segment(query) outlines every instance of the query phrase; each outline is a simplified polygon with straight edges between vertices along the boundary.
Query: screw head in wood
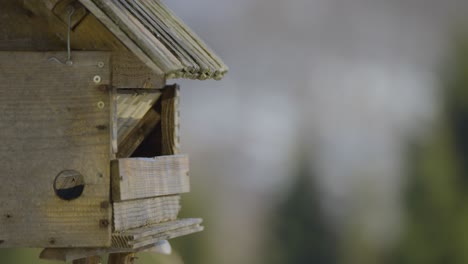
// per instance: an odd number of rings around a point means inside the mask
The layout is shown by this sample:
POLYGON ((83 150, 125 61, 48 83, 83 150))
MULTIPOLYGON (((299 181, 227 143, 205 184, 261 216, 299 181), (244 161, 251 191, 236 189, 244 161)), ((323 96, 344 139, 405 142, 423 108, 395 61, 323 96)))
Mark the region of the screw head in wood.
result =
POLYGON ((93 79, 94 83, 99 84, 101 81, 102 80, 100 76, 98 75, 96 75, 96 77, 95 75, 93 79))
POLYGON ((99 109, 103 109, 105 107, 105 103, 103 101, 99 101, 97 104, 97 106, 99 109))
POLYGON ((106 219, 101 219, 99 222, 100 227, 103 228, 107 227, 109 225, 109 221, 106 219))
POLYGON ((97 65, 98 65, 99 68, 103 68, 105 64, 103 63, 105 62, 99 61, 97 65))

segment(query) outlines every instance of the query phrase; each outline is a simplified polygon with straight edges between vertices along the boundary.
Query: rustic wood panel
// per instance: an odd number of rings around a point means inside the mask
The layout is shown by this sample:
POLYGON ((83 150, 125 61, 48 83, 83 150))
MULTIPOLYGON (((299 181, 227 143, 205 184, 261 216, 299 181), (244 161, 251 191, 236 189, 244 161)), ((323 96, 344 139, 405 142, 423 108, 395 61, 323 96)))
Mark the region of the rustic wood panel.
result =
POLYGON ((202 223, 202 219, 183 219, 175 221, 157 224, 140 228, 130 230, 123 232, 117 232, 112 234, 112 247, 117 248, 126 248, 137 249, 153 245, 162 240, 166 240, 177 237, 187 235, 193 233, 202 231, 203 227, 199 225, 202 223))
POLYGON ((25 9, 22 5, 22 1, 14 0, 0 0, 0 50, 56 50, 65 47, 59 37, 54 32, 50 30, 50 26, 44 18, 33 13, 25 9))
POLYGON ((189 164, 187 155, 176 155, 174 156, 163 156, 152 158, 125 158, 112 161, 112 195, 113 201, 118 201, 136 199, 175 194, 185 193, 190 191, 189 178, 189 164))
POLYGON ((180 89, 178 85, 174 83, 174 85, 165 87, 161 100, 161 123, 162 145, 162 155, 173 155, 179 153, 180 145, 180 138, 179 131, 180 127, 179 120, 180 116, 179 107, 179 101, 180 89))
POLYGON ((181 208, 179 195, 174 195, 172 196, 167 196, 119 202, 115 202, 113 205, 114 225, 114 231, 122 231, 147 225, 163 222, 175 220, 181 208))
POLYGON ((110 246, 111 210, 109 204, 110 174, 109 166, 110 160, 109 106, 110 102, 108 92, 98 89, 99 85, 110 84, 110 67, 98 67, 98 62, 102 61, 109 65, 110 54, 99 52, 75 52, 72 67, 48 60, 53 57, 60 58, 66 57, 66 53, 9 52, 0 52, 0 163, 0 176, 2 180, 0 187, 0 247, 77 247, 110 246), (79 198, 68 201, 60 199, 55 193, 53 187, 55 177, 64 170, 75 170, 84 177, 84 192, 79 198), (93 80, 98 74, 102 79, 97 85, 93 80))
POLYGON ((113 64, 112 72, 113 78, 112 82, 114 87, 119 88, 162 88, 165 84, 165 80, 163 75, 158 75, 144 64, 133 54, 129 52, 117 52, 113 54, 112 64, 113 64))

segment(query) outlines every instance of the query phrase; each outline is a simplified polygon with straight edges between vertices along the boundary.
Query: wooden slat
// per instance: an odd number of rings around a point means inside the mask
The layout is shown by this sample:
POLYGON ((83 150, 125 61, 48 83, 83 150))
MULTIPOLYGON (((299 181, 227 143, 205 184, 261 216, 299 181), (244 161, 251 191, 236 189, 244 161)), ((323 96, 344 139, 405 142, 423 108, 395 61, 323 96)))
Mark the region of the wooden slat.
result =
POLYGON ((112 19, 114 25, 117 24, 119 29, 123 30, 124 34, 130 38, 156 65, 166 73, 169 73, 181 70, 183 66, 157 38, 150 32, 136 19, 132 16, 130 12, 117 1, 113 0, 106 0, 102 1, 94 1, 100 9, 104 11, 108 17, 112 19))
POLYGON ((161 75, 165 74, 161 67, 155 64, 151 58, 136 44, 106 15, 92 0, 78 0, 91 12, 127 47, 146 65, 156 73, 156 74, 161 75))
POLYGON ((226 65, 178 18, 168 8, 159 1, 137 0, 79 0, 94 14, 131 50, 136 49, 138 58, 145 60, 151 60, 162 72, 166 78, 187 78, 204 80, 210 78, 221 79, 228 69, 226 65))
POLYGON ((179 127, 180 129, 179 120, 180 115, 179 108, 179 98, 180 90, 178 84, 173 84, 175 85, 165 87, 161 100, 161 123, 162 145, 162 155, 171 155, 178 154, 180 149, 180 144, 179 127))
POLYGON ((110 246, 111 224, 111 209, 109 205, 110 174, 109 167, 110 160, 109 113, 110 98, 108 92, 98 89, 99 85, 110 84, 110 67, 97 68, 97 61, 103 61, 109 66, 110 54, 102 52, 75 52, 73 66, 67 66, 48 59, 52 57, 62 58, 67 57, 64 53, 16 52, 0 52, 0 176, 2 180, 0 187, 0 247, 56 247, 75 246, 79 247, 110 246), (81 196, 76 199, 68 201, 62 200, 55 194, 53 186, 54 180, 59 173, 66 170, 75 170, 83 176, 84 190, 81 196), (97 74, 102 78, 98 85, 92 81, 97 74))
POLYGON ((187 155, 176 155, 172 156, 163 156, 152 158, 125 158, 112 161, 112 197, 114 201, 118 201, 145 198, 158 196, 178 194, 189 192, 190 188, 189 183, 189 164, 187 155))
POLYGON ((180 195, 176 195, 172 196, 167 196, 119 202, 113 203, 114 225, 114 231, 122 231, 147 225, 170 221, 177 219, 177 216, 181 208, 180 203, 180 195))
POLYGON ((202 231, 203 227, 199 225, 202 223, 202 219, 183 219, 174 221, 153 225, 121 232, 112 233, 112 247, 119 248, 129 248, 136 249, 145 247, 149 245, 153 245, 159 241, 166 240, 180 236, 202 231))

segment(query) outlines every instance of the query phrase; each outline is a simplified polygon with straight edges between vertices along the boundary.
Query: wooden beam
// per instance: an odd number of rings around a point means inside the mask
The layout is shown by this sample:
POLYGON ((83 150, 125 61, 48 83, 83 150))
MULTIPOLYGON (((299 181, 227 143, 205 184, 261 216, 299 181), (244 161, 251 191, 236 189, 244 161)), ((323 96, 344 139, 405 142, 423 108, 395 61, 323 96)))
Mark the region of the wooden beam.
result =
POLYGON ((176 155, 172 156, 161 156, 153 158, 125 158, 112 161, 112 198, 114 202, 119 201, 144 198, 185 193, 190 191, 189 174, 189 164, 187 155, 176 155))
POLYGON ((167 196, 119 202, 115 202, 113 205, 114 211, 114 231, 123 231, 148 225, 163 222, 175 220, 181 208, 180 203, 180 195, 174 195, 172 196, 167 196))
POLYGON ((157 244, 160 241, 190 234, 202 231, 203 227, 199 225, 202 223, 202 219, 183 219, 174 221, 162 223, 143 227, 122 232, 117 232, 112 234, 112 247, 119 248, 126 248, 136 250, 157 244))

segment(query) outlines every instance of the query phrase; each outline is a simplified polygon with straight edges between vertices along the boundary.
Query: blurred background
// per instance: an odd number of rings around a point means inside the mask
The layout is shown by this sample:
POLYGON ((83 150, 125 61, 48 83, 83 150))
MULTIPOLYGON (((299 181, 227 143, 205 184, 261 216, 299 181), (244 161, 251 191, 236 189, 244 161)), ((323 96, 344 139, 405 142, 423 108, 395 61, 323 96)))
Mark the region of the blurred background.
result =
MULTIPOLYGON (((205 232, 172 240, 174 252, 171 256, 139 254, 137 263, 174 264, 205 264, 308 263, 345 264, 468 263, 468 16, 468 1, 464 0, 221 0, 166 0, 167 4, 209 44, 230 67, 230 71, 223 81, 181 81, 182 148, 191 158, 192 193, 183 196, 183 217, 204 217, 205 232)), ((1 263, 50 263, 36 259, 39 250, 1 251, 1 263)))

